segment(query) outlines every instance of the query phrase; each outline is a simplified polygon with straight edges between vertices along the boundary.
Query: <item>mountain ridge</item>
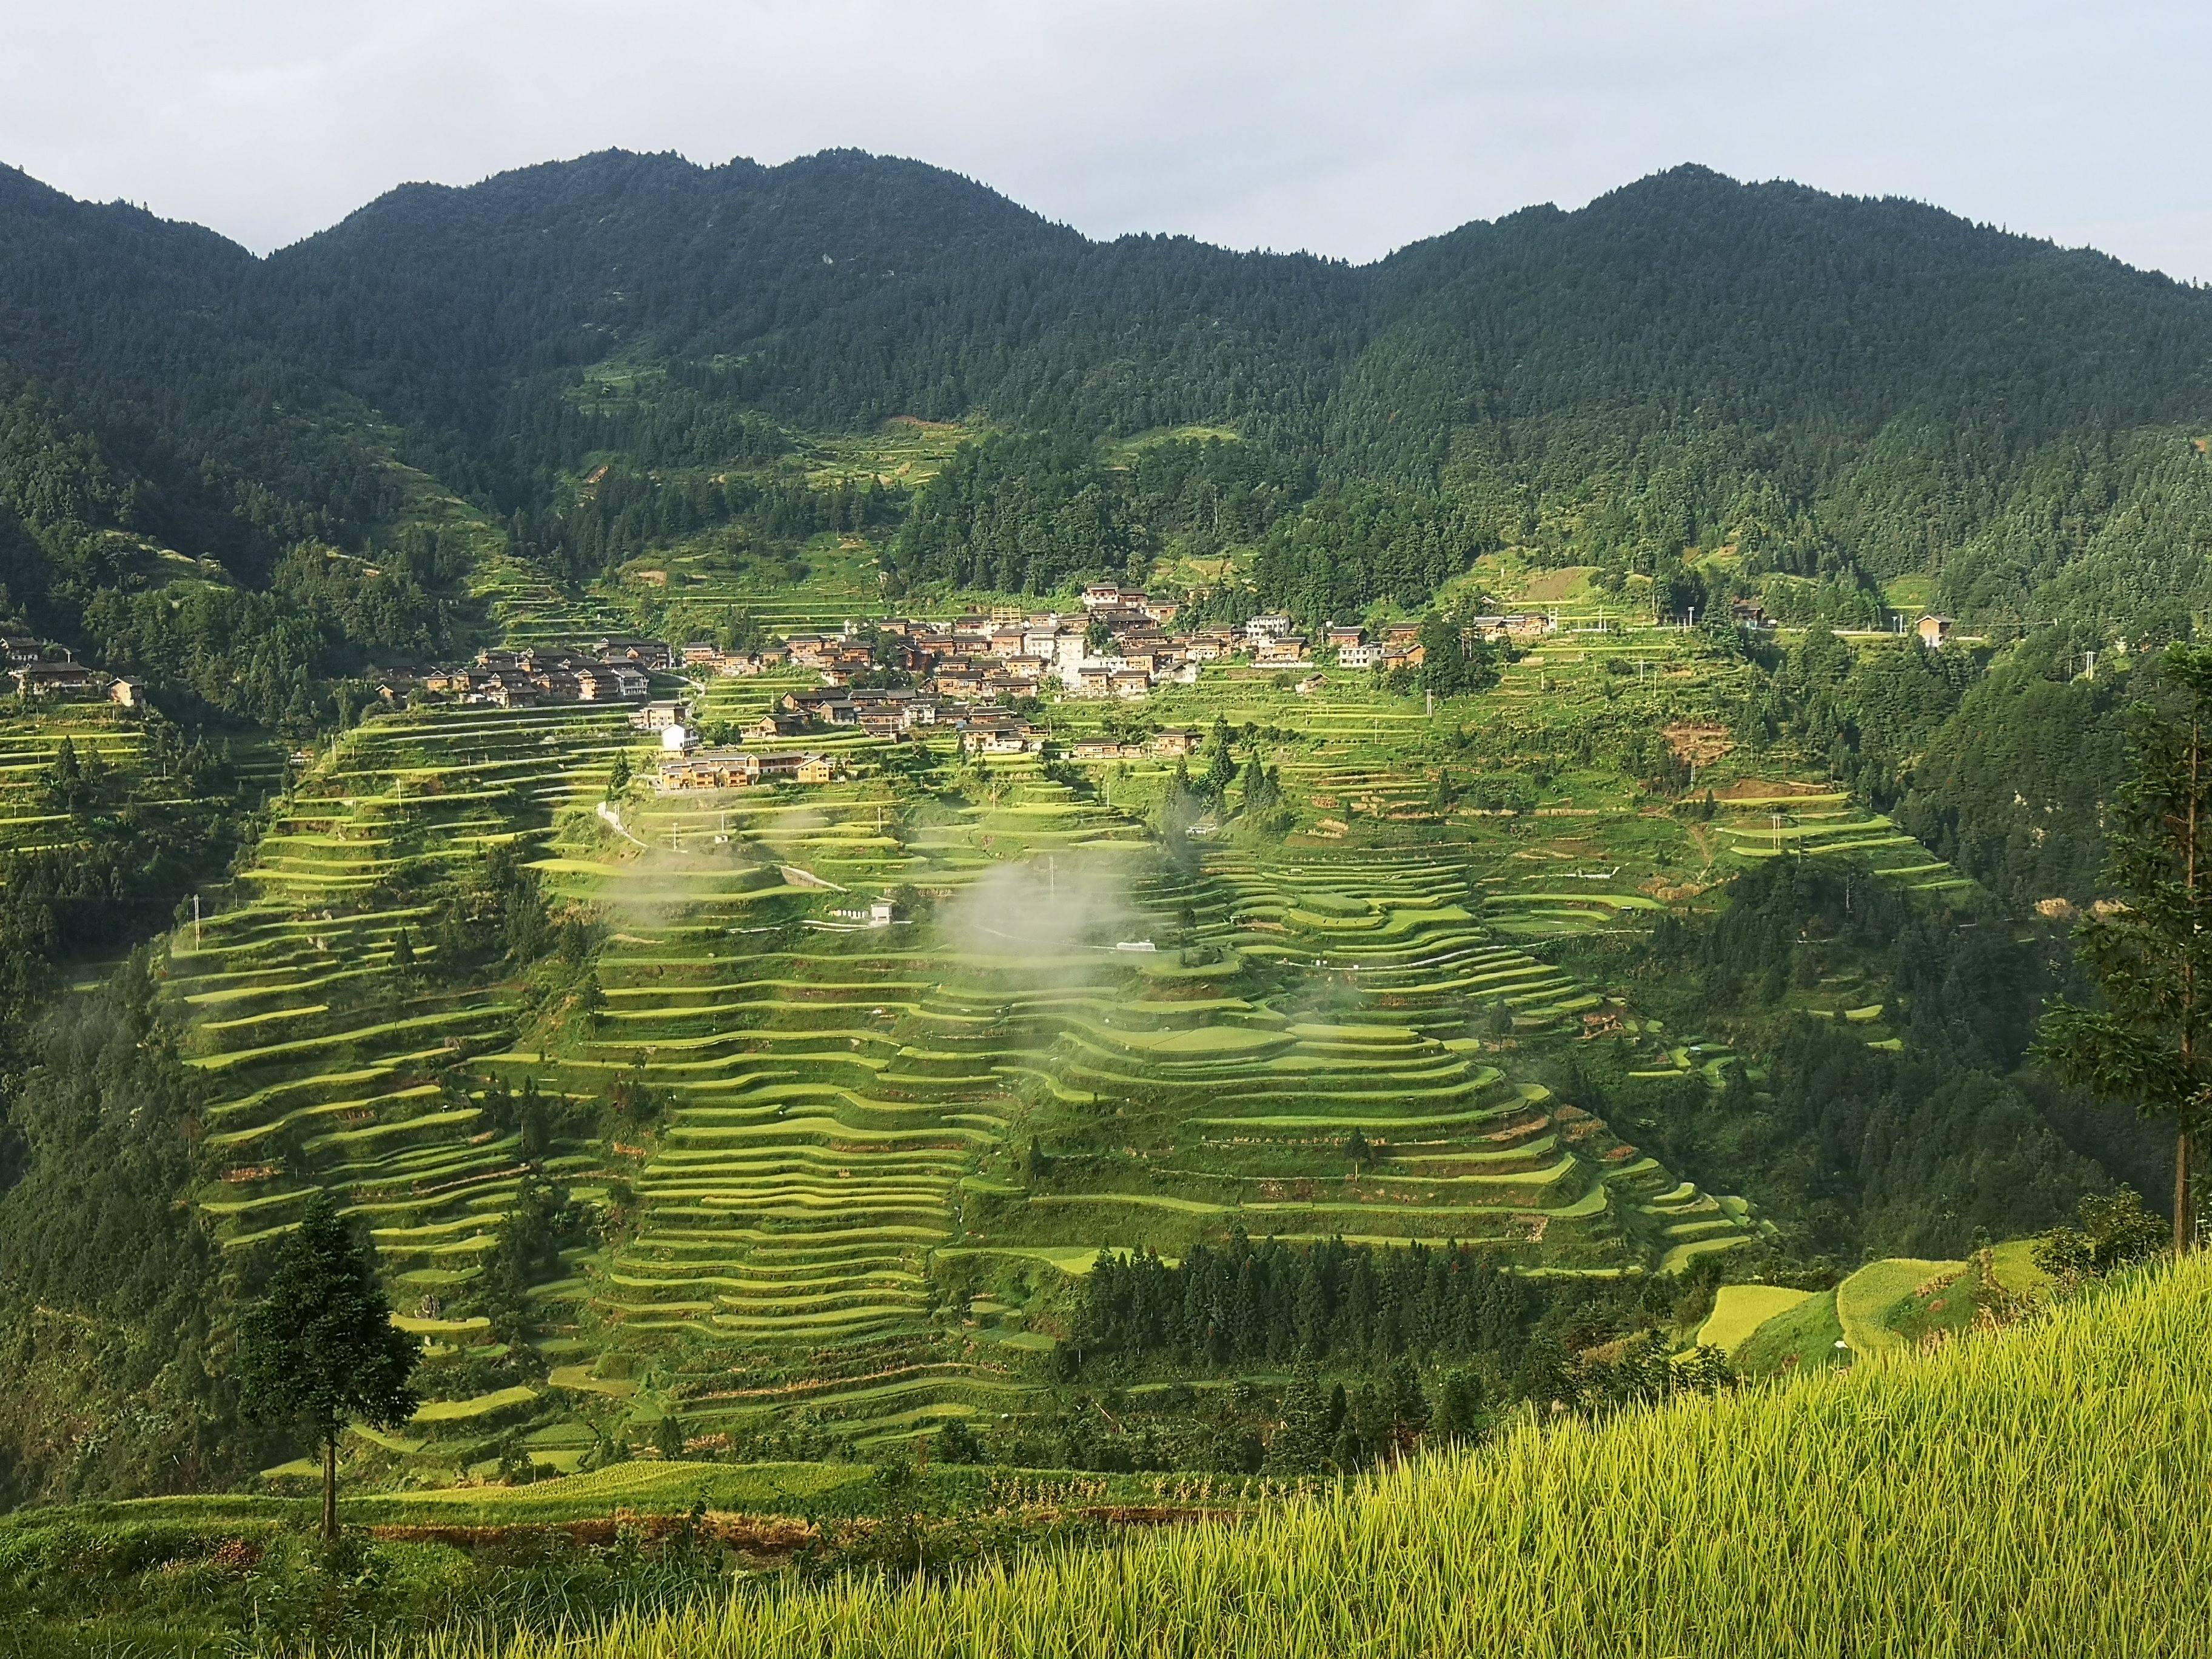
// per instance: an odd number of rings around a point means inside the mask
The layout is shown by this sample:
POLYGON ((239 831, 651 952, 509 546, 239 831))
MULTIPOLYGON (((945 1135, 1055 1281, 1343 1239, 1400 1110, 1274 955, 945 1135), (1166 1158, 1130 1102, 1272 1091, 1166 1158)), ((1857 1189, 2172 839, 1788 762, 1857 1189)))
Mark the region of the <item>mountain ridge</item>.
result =
MULTIPOLYGON (((309 532, 358 550, 385 521, 391 490, 364 481, 387 463, 354 436, 365 419, 387 423, 399 459, 498 517, 563 511, 595 446, 578 408, 649 407, 659 429, 700 432, 761 416, 793 431, 858 433, 896 415, 1098 441, 1180 428, 1237 430, 1330 489, 1480 504, 1462 553, 1526 544, 1540 562, 1612 563, 1646 574, 1701 549, 1764 547, 1759 569, 1844 586, 1864 613, 1881 580, 1956 568, 1943 602, 1986 617, 2031 615, 2033 589, 2100 532, 2053 530, 2048 503, 2005 505, 2048 471, 2100 526, 2138 506, 2172 541, 2172 439, 2212 425, 2212 295, 2089 252, 2063 249, 1898 198, 1850 198, 1685 165, 1631 182, 1571 212, 1545 205, 1461 226, 1363 265, 1139 234, 1096 241, 969 178, 921 162, 833 149, 772 167, 609 149, 453 186, 410 183, 264 258, 204 230, 72 200, 11 171, 0 204, 0 357, 60 395, 169 502, 211 493, 222 501, 162 532, 250 573, 309 532)), ((2148 556, 2162 595, 2187 605, 2192 563, 2166 548, 2148 556)), ((2119 578, 2102 574, 2093 602, 2109 622, 2119 578)))

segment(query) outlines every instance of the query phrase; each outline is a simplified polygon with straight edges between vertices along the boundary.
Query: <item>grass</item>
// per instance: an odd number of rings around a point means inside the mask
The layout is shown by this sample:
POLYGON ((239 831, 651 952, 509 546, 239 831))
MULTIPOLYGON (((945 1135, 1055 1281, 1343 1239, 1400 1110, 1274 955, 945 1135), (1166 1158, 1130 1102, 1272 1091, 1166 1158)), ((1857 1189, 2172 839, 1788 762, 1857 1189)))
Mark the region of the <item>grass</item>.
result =
POLYGON ((1764 1323, 1730 1355, 1741 1373, 1753 1376, 1809 1372, 1850 1364, 1853 1357, 1837 1316, 1835 1291, 1820 1291, 1764 1323))
POLYGON ((1420 1462, 1337 1498, 1289 1504, 1241 1525, 1201 1525, 1114 1550, 993 1566, 948 1584, 899 1587, 873 1578, 812 1589, 785 1584, 675 1613, 623 1619, 568 1638, 454 1637, 412 1650, 417 1659, 749 1659, 1129 1654, 1280 1659, 1509 1654, 1532 1659, 1653 1659, 1686 1654, 1990 1659, 2030 1652, 2197 1656, 2212 1621, 2212 1561, 2201 1548, 2203 1471, 2212 1463, 2212 1262, 2201 1260, 2129 1281, 2050 1318, 1905 1364, 1852 1369, 1583 1425, 1518 1431, 1486 1453, 1420 1462))

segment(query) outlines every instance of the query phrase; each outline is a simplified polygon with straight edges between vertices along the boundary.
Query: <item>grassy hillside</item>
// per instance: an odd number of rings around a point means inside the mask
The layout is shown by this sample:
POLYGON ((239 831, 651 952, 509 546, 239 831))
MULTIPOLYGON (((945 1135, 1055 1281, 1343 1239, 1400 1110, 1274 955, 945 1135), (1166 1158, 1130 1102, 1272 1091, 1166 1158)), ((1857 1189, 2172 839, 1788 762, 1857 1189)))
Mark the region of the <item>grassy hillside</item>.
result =
POLYGON ((1508 1652, 1532 1656, 2002 1656, 2029 1651, 2193 1656, 2212 1621, 2212 1572, 2197 1548, 2202 1473, 2212 1458, 2212 1263, 2198 1259, 2063 1309, 2046 1322, 1961 1342, 1925 1360, 1877 1364, 1585 1426, 1516 1433, 1489 1452, 1407 1468, 1337 1499, 1289 1505, 1238 1525, 1196 1527, 1110 1553, 1035 1561, 941 1587, 894 1589, 866 1581, 815 1591, 776 1587, 687 1613, 627 1621, 572 1642, 434 1640, 414 1650, 424 1656, 656 1659, 660 1656, 994 1655, 1391 1656, 1508 1652))

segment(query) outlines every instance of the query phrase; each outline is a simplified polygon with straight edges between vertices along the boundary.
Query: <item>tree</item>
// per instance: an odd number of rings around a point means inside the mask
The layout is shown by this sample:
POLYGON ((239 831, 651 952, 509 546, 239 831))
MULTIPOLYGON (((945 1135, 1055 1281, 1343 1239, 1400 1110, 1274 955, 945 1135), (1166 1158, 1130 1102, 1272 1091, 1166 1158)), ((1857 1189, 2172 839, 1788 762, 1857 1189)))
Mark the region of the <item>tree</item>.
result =
POLYGON ((1267 1447, 1267 1468, 1272 1473, 1291 1476, 1312 1476, 1326 1474, 1338 1426, 1333 1399, 1313 1366, 1303 1364, 1297 1368, 1283 1398, 1281 1423, 1267 1447))
POLYGON ((421 1402, 408 1380, 422 1353, 420 1339, 392 1325, 390 1303, 377 1280, 373 1249, 354 1233, 329 1194, 318 1192, 310 1200, 297 1230, 285 1243, 263 1296, 241 1319, 239 1371, 245 1396, 261 1413, 295 1419, 312 1429, 324 1451, 323 1534, 326 1543, 337 1542, 336 1476, 337 1440, 350 1420, 391 1431, 406 1425, 421 1402))
POLYGON ((1492 1404, 1489 1388, 1482 1374, 1472 1367, 1457 1367, 1444 1372, 1440 1382, 1431 1429, 1436 1438, 1446 1445, 1478 1443, 1487 1431, 1492 1404))
POLYGON ((1441 696, 1481 691, 1498 684, 1500 674, 1494 649, 1486 641, 1468 641, 1458 618, 1432 611, 1423 617, 1419 637, 1424 656, 1419 678, 1421 687, 1441 696))
POLYGON ((684 1456, 686 1443, 680 1423, 673 1412, 665 1412, 655 1423, 653 1432, 653 1446, 659 1457, 665 1461, 679 1461, 684 1456))
POLYGON ((1410 1456, 1428 1428, 1431 1413, 1411 1359, 1402 1355, 1394 1360, 1384 1377, 1389 1410, 1389 1439, 1393 1456, 1410 1456))
POLYGON ((2176 645, 2162 659, 2163 677, 2184 696, 2184 708, 2172 715, 2145 704, 2135 712, 2130 752, 2133 775, 2120 788, 2109 825, 2107 882, 2123 898, 2086 920, 2076 933, 2102 993, 2102 1006, 2092 1008, 2057 1001, 2044 1018, 2038 1052, 2059 1076, 2108 1100, 2135 1101, 2146 1115, 2171 1121, 2176 1136, 2172 1223, 2173 1250, 2185 1254, 2193 1243, 2192 1143, 2212 1116, 2212 1045, 2208 1045, 2208 1013, 2212 1013, 2212 648, 2176 645))
POLYGON ((1217 715, 1216 726, 1209 745, 1210 756, 1203 785, 1205 792, 1218 807, 1228 786, 1237 775, 1238 769, 1233 751, 1233 738, 1225 721, 1217 715))
POLYGON ((2112 1194, 2084 1195, 2077 1207, 2081 1228, 2058 1227, 2045 1233, 2037 1241, 2033 1253, 2035 1265, 2054 1277, 2071 1283, 2142 1261, 2155 1254, 2167 1232, 2163 1221, 2143 1208, 2139 1194, 2123 1187, 2112 1194))

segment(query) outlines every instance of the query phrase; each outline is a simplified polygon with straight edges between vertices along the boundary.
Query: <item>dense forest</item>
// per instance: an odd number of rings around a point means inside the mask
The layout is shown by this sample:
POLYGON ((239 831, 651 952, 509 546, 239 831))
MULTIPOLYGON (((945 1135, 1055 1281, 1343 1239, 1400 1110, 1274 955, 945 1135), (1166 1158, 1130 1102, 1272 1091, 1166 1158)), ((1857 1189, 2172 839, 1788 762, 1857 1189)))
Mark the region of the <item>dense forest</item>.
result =
POLYGON ((1450 233, 1363 268, 1144 236, 1094 244, 966 179, 918 164, 835 151, 772 168, 611 153, 515 172, 466 189, 410 185, 264 261, 204 231, 69 199, 15 172, 0 176, 0 394, 16 407, 0 471, 104 459, 109 491, 81 504, 260 586, 302 539, 356 553, 397 508, 400 463, 425 470, 522 530, 517 540, 572 578, 619 562, 637 537, 580 508, 572 479, 595 456, 640 471, 757 465, 788 447, 788 431, 865 428, 892 415, 983 419, 1024 439, 951 469, 921 497, 892 562, 901 577, 1043 590, 1076 575, 1124 572, 1161 547, 1256 546, 1265 599, 1318 619, 1386 599, 1414 605, 1484 550, 1651 577, 1662 608, 1748 591, 1790 620, 1878 620, 1884 581, 1924 573, 1941 606, 1990 628, 2174 629, 2204 605, 2212 477, 2196 443, 2212 413, 2212 299, 2185 285, 1897 200, 1847 199, 1679 167, 1568 213, 1541 207, 1450 233), (1087 445, 1194 422, 1235 430, 1246 451, 1108 463, 1087 445), (55 410, 46 437, 24 426, 27 396, 55 410))

